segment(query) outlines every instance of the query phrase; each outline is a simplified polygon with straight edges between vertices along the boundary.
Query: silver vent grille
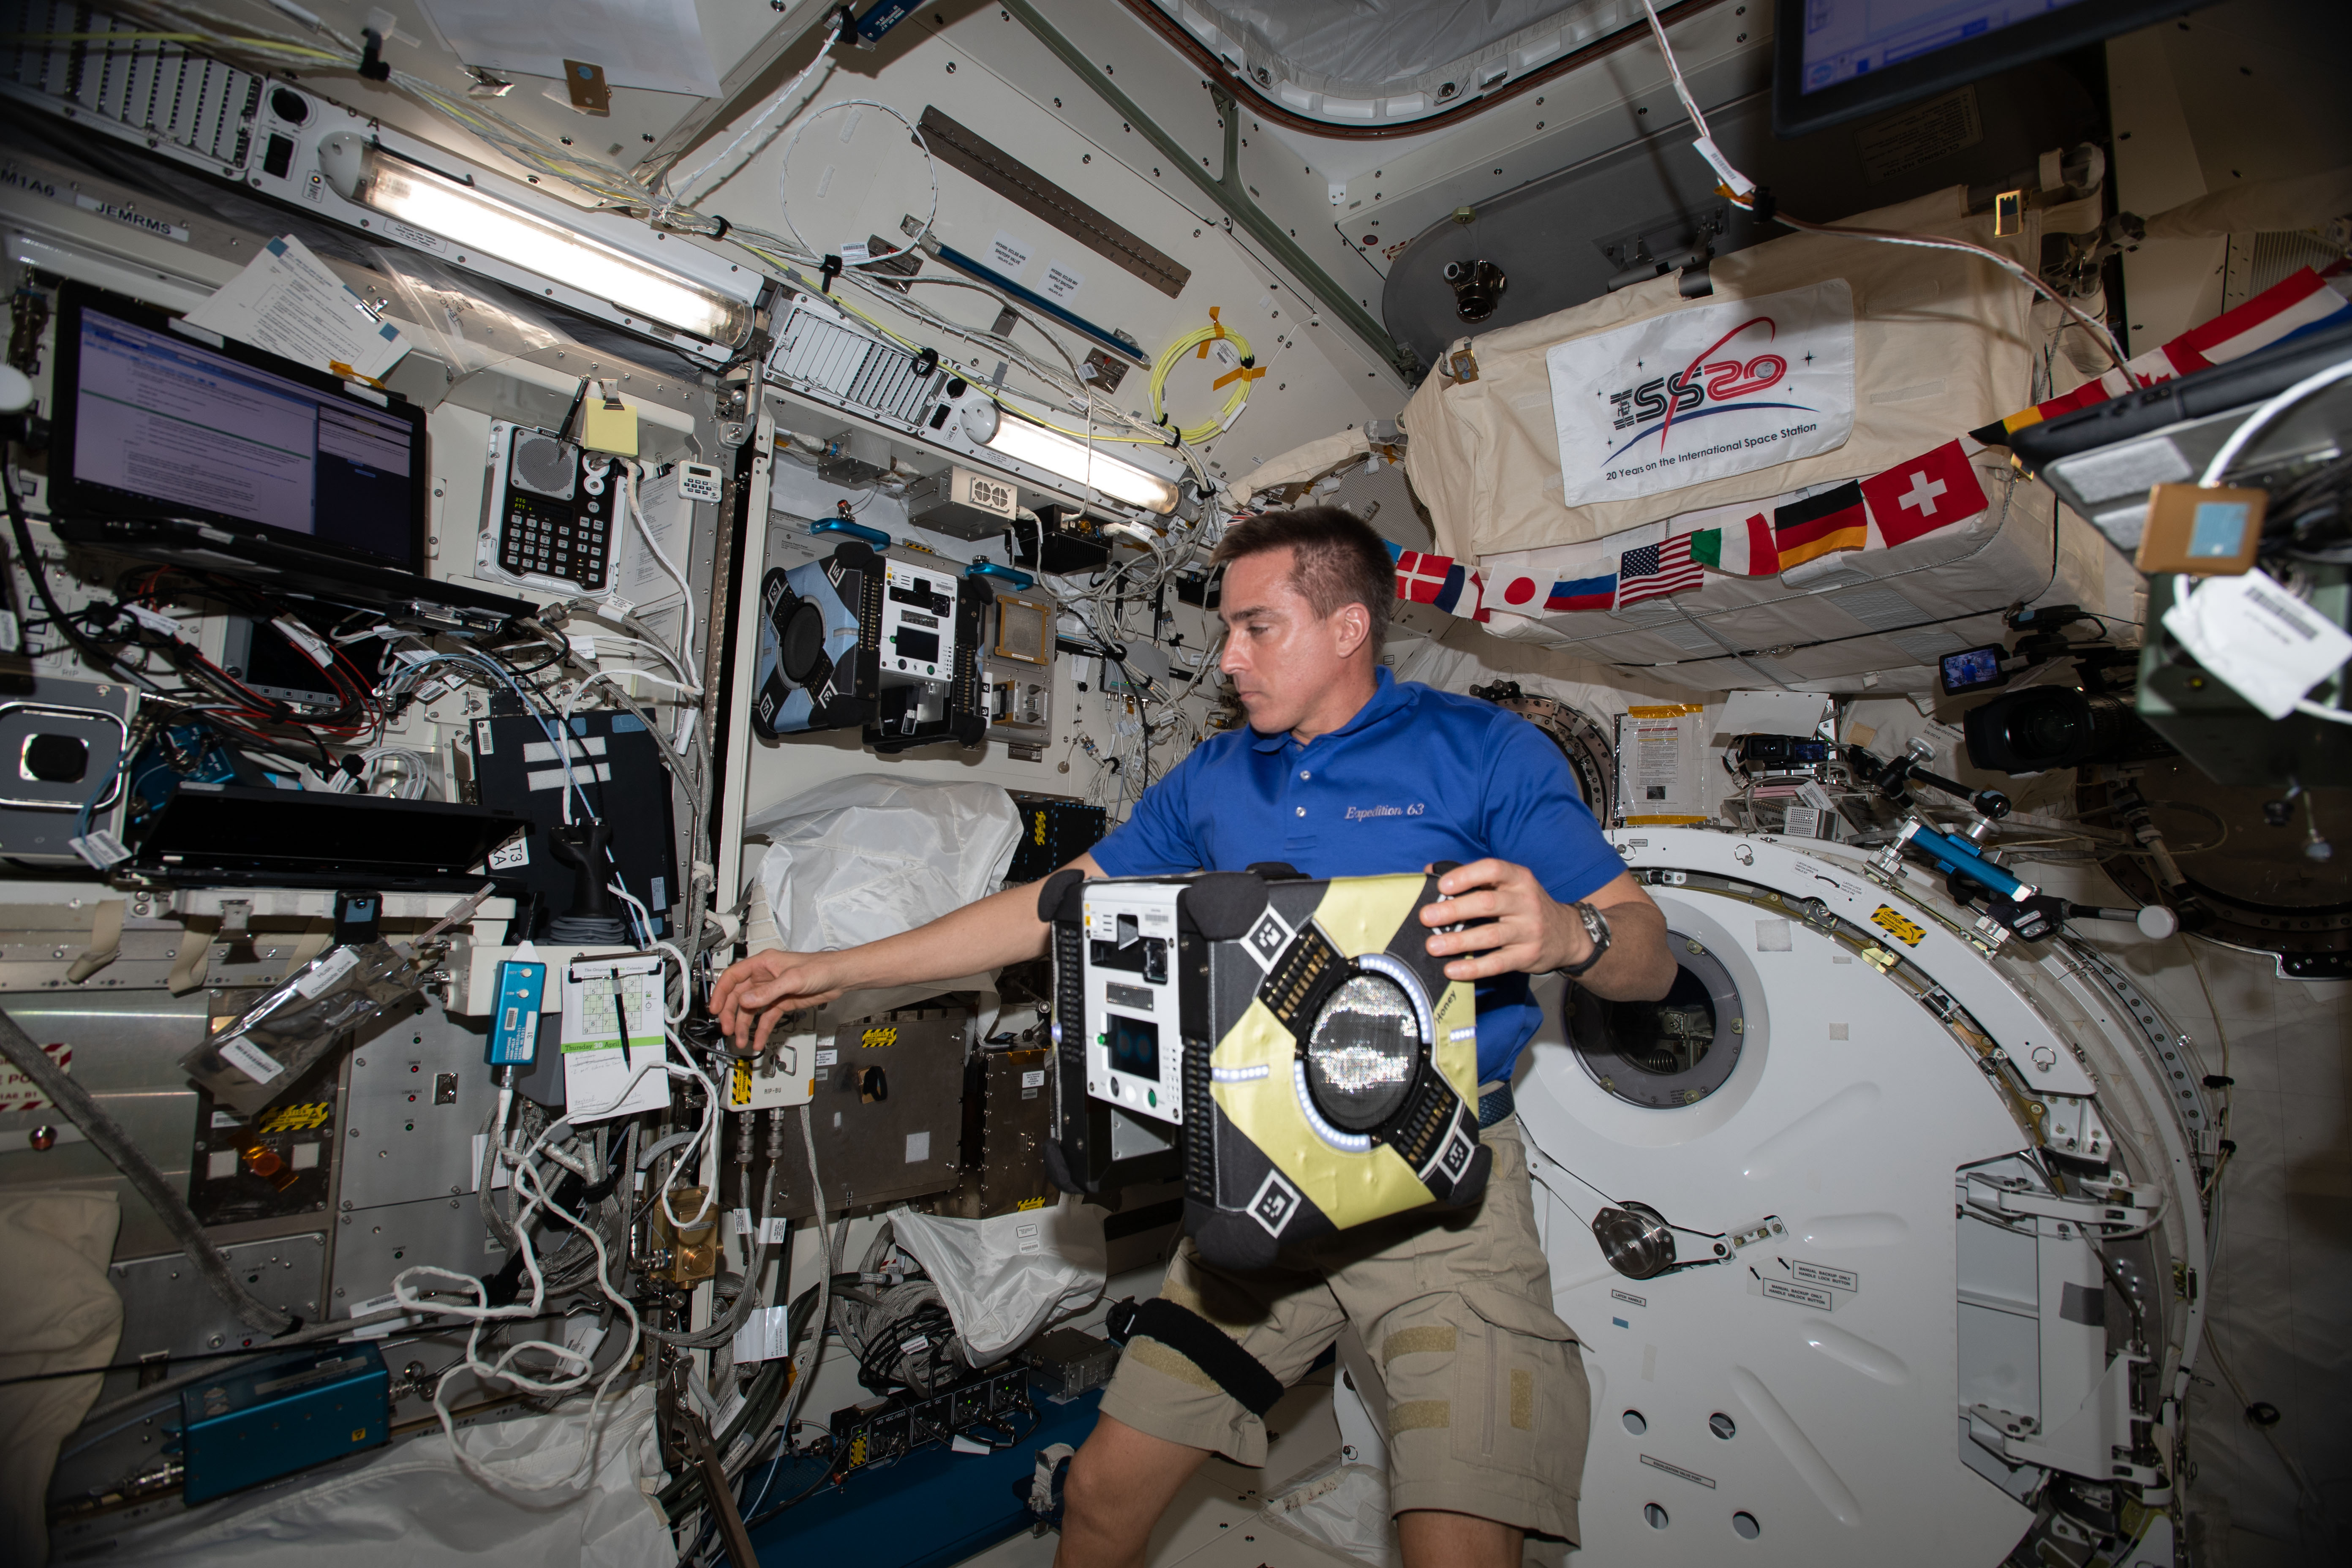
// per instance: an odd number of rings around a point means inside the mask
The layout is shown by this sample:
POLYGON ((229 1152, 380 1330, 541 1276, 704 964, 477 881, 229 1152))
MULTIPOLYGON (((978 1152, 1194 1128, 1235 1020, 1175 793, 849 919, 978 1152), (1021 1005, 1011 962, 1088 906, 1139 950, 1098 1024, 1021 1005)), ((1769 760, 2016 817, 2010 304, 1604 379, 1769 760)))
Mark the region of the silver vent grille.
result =
POLYGON ((785 323, 768 367, 772 377, 825 392, 836 398, 915 425, 928 413, 931 390, 940 373, 917 374, 914 356, 797 307, 785 323))
POLYGON ((232 169, 244 166, 263 79, 173 44, 140 37, 141 25, 58 0, 0 0, 0 31, 22 41, 0 42, 0 83, 25 93, 68 103, 83 112, 158 139, 232 169))

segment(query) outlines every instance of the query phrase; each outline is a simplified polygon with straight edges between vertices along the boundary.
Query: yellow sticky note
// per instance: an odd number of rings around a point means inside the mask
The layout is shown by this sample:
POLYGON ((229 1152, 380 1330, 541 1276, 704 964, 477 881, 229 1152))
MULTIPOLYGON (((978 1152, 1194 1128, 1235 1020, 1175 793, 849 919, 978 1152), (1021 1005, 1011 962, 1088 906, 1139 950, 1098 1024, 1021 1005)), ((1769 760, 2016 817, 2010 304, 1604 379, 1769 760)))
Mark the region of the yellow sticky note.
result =
POLYGON ((588 449, 632 458, 638 455, 638 419, 635 409, 621 404, 607 405, 602 398, 592 395, 583 405, 582 444, 588 449))

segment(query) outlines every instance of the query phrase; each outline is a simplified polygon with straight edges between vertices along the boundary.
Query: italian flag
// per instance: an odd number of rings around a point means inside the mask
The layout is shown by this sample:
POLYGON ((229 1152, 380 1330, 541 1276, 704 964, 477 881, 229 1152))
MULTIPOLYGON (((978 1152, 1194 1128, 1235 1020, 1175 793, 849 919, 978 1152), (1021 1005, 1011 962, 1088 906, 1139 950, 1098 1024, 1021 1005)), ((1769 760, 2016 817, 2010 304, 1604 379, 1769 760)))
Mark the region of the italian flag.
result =
POLYGON ((1716 572, 1742 576, 1775 575, 1781 568, 1770 519, 1759 512, 1736 524, 1694 531, 1691 535, 1690 557, 1716 572))

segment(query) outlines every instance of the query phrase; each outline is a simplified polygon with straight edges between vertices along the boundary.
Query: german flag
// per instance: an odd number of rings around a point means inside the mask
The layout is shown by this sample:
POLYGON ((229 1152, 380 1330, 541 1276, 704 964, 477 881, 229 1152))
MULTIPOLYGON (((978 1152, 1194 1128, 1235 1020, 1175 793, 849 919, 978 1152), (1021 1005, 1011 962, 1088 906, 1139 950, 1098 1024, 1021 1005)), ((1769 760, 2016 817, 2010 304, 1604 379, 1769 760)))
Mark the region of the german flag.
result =
POLYGON ((1836 551, 1863 548, 1867 542, 1869 525, 1860 482, 1849 482, 1808 499, 1775 510, 1774 534, 1781 570, 1836 551))

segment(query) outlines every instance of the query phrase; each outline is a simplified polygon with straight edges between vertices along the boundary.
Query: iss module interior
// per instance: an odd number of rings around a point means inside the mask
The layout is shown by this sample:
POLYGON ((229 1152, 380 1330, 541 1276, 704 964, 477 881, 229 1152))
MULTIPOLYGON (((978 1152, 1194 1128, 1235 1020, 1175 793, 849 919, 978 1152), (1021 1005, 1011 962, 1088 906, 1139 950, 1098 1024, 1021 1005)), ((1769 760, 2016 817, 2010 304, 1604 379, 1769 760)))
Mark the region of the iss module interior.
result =
POLYGON ((2118 1563, 2172 1564, 2169 1456, 2202 1326, 2200 1271, 2207 1254, 2197 1159, 2214 1135, 2190 1045, 2118 969, 2084 943, 1987 943, 1968 912, 1916 870, 1893 871, 1837 846, 1683 828, 1621 834, 1628 866, 1664 912, 1680 975, 1661 1003, 1611 1003, 1546 982, 1548 1019, 1516 1082, 1559 1311, 1583 1342, 1594 1406, 1578 1563, 2081 1562, 2091 1542, 2121 1532, 2137 1543, 2118 1563))

